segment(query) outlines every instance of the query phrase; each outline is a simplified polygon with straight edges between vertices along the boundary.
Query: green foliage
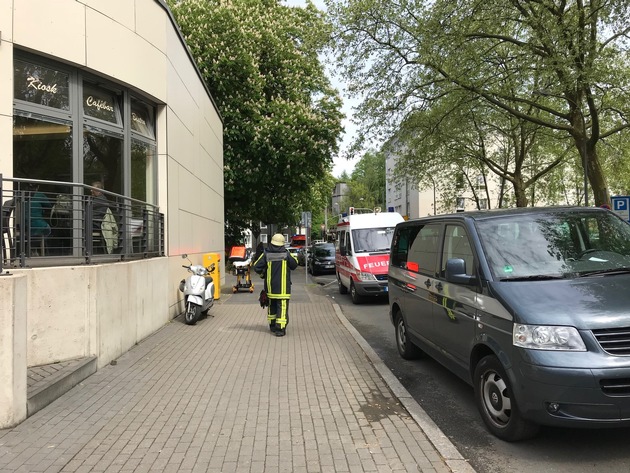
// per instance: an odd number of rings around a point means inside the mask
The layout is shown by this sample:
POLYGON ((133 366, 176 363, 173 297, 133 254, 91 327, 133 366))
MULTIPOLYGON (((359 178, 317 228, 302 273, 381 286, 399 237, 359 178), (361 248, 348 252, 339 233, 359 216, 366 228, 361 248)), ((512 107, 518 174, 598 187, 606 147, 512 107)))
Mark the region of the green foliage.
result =
POLYGON ((330 29, 321 13, 311 3, 304 8, 287 7, 274 0, 167 0, 223 118, 224 124, 224 178, 226 239, 238 239, 242 229, 249 226, 250 221, 259 222, 293 224, 299 220, 300 211, 314 205, 312 184, 326 179, 337 151, 342 119, 340 96, 330 85, 319 56, 330 40, 330 29))
POLYGON ((372 208, 376 206, 385 207, 386 171, 386 161, 384 152, 368 151, 363 156, 357 163, 352 173, 353 192, 358 191, 355 187, 354 183, 360 183, 364 190, 357 196, 359 199, 363 198, 363 207, 372 208))
MULTIPOLYGON (((602 140, 619 133, 627 137, 630 112, 630 65, 628 58, 630 11, 625 0, 608 0, 585 2, 568 2, 557 0, 425 0, 394 2, 379 0, 343 0, 329 2, 328 6, 339 36, 339 60, 345 67, 345 75, 353 91, 367 98, 360 105, 359 117, 365 131, 376 129, 394 136, 398 131, 399 125, 415 112, 432 110, 444 96, 465 91, 486 104, 485 114, 503 113, 535 126, 520 136, 535 132, 529 141, 521 141, 530 151, 552 149, 554 145, 537 146, 537 140, 564 142, 586 158, 589 179, 598 205, 607 200, 606 165, 598 154, 602 140), (534 128, 547 130, 542 134, 534 128)), ((542 164, 540 154, 531 158, 539 169, 542 164)), ((467 124, 472 130, 474 123, 468 119, 467 124)))
POLYGON ((379 207, 384 209, 385 203, 386 170, 385 167, 385 157, 384 153, 379 151, 369 150, 358 161, 350 176, 345 170, 342 174, 336 181, 346 183, 349 189, 348 194, 340 201, 340 210, 345 211, 350 207, 370 208, 379 207))

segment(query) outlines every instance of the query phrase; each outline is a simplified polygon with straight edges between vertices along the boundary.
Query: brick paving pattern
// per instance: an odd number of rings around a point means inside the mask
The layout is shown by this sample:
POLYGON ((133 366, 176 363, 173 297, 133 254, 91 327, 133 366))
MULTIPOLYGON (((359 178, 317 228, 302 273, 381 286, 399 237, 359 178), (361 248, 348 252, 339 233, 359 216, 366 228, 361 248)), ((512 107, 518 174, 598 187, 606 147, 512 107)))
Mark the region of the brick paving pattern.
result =
POLYGON ((178 318, 119 358, 116 365, 101 369, 66 394, 13 429, 0 430, 0 472, 350 472, 452 472, 422 430, 389 389, 359 345, 337 317, 330 302, 321 296, 308 303, 303 296, 291 302, 287 337, 275 338, 267 328, 265 312, 254 302, 257 294, 236 294, 230 303, 217 303, 210 312, 216 316, 201 320, 196 326, 186 326, 178 318), (238 297, 247 299, 247 303, 239 303, 238 297))

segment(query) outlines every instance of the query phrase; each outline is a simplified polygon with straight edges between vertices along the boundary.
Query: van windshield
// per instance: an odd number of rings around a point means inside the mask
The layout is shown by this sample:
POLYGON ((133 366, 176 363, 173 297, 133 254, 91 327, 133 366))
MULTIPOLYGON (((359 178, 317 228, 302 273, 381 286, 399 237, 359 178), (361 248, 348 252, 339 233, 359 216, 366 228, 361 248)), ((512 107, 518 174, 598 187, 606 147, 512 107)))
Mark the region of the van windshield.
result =
POLYGON ((352 236, 354 252, 359 253, 387 252, 390 250, 394 229, 394 227, 383 227, 379 228, 373 228, 352 230, 352 236))
POLYGON ((570 211, 560 211, 528 215, 501 216, 495 219, 479 220, 476 224, 484 251, 494 279, 503 280, 534 279, 548 277, 576 277, 630 270, 630 225, 609 211, 588 212, 570 211))

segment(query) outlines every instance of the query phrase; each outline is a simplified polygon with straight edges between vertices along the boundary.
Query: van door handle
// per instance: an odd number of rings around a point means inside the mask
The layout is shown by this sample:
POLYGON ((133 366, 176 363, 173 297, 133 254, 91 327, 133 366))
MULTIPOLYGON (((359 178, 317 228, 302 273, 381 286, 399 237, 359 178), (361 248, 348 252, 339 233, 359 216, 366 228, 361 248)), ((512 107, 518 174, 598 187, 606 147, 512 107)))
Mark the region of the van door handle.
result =
POLYGON ((431 282, 430 279, 427 279, 424 283, 424 285, 428 288, 432 287, 431 286, 431 282))
POLYGON ((436 286, 435 286, 437 290, 441 292, 443 288, 442 284, 439 281, 436 286))

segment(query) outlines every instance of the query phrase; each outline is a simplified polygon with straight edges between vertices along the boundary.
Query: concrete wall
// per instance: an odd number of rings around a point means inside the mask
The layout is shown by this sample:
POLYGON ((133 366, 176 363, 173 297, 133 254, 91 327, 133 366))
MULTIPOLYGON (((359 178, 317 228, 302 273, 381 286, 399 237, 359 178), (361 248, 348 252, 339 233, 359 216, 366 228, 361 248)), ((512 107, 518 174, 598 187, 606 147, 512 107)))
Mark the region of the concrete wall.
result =
POLYGON ((177 292, 177 283, 168 280, 168 258, 154 258, 145 260, 101 265, 48 268, 39 268, 11 271, 26 278, 27 361, 28 367, 93 355, 98 356, 98 368, 102 367, 125 352, 138 342, 160 328, 170 320, 169 292, 177 292))
POLYGON ((26 325, 26 296, 27 290, 26 279, 22 276, 14 276, 2 275, 0 279, 0 329, 0 389, 0 429, 15 426, 27 417, 27 394, 26 325))
POLYGON ((120 356, 146 337, 160 328, 183 310, 178 287, 181 274, 174 279, 169 277, 177 265, 183 271, 180 258, 164 258, 100 265, 15 270, 0 277, 0 380, 0 429, 16 425, 26 418, 27 367, 34 366, 89 356, 96 356, 99 369, 120 356), (169 299, 174 299, 177 303, 169 305, 169 299))

